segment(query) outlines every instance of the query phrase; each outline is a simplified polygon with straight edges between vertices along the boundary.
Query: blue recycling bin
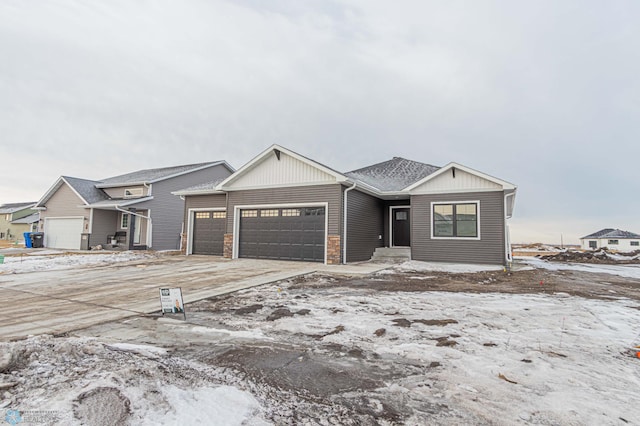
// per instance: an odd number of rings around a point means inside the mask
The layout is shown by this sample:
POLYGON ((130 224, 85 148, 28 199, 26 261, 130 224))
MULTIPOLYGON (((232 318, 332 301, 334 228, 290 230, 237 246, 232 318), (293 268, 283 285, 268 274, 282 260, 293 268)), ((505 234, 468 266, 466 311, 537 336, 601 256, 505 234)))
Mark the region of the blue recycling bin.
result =
POLYGON ((32 248, 31 232, 26 232, 24 233, 23 234, 25 243, 25 247, 28 248, 32 248))

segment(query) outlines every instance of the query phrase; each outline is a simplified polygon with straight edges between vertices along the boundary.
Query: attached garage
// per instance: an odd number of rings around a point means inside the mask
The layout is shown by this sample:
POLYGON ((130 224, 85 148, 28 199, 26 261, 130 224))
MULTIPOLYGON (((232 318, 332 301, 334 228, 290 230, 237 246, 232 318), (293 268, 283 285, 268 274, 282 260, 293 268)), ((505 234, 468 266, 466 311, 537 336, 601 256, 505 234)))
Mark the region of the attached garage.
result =
POLYGON ((268 208, 248 208, 240 209, 239 216, 239 234, 238 257, 264 259, 308 261, 325 262, 326 220, 326 207, 290 207, 282 208, 270 207, 268 208))
POLYGON ((75 249, 79 250, 81 247, 81 235, 83 231, 84 218, 80 217, 77 218, 74 217, 70 218, 45 218, 44 229, 44 245, 49 248, 64 249, 75 249))
POLYGON ((193 221, 192 244, 191 253, 194 254, 223 256, 225 226, 226 224, 226 211, 195 211, 193 214, 193 221))

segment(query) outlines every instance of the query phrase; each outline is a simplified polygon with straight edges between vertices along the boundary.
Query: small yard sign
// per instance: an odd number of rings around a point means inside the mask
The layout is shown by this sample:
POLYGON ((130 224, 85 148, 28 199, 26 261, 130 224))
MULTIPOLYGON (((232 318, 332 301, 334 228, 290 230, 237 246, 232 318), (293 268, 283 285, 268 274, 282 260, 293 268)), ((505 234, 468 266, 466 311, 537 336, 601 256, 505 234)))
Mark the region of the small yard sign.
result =
POLYGON ((160 288, 160 296, 161 308, 163 315, 167 313, 176 314, 182 313, 186 321, 185 308, 181 292, 181 288, 160 288))

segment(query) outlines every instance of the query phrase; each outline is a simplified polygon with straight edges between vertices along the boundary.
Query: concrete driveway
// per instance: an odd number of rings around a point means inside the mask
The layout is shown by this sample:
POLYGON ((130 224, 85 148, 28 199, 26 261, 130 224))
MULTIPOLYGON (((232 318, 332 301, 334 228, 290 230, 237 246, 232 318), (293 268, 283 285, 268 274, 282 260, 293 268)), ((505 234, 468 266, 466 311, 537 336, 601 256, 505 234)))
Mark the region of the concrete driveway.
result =
POLYGON ((310 263, 253 260, 247 259, 229 260, 206 256, 163 256, 158 259, 128 262, 104 266, 85 266, 73 269, 0 275, 0 341, 13 340, 40 334, 57 334, 79 329, 92 325, 136 315, 143 315, 160 311, 159 287, 181 287, 185 303, 308 273, 321 269, 322 265, 310 263))

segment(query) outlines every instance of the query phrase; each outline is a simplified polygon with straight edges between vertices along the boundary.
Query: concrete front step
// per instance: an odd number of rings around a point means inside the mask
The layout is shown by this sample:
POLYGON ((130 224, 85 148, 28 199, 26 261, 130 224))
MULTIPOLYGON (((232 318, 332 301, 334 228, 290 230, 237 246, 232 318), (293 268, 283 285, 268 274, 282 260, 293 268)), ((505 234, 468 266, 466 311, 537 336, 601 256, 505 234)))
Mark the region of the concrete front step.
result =
POLYGON ((410 260, 411 256, 411 248, 377 248, 372 256, 372 260, 379 261, 392 261, 394 262, 410 260))

